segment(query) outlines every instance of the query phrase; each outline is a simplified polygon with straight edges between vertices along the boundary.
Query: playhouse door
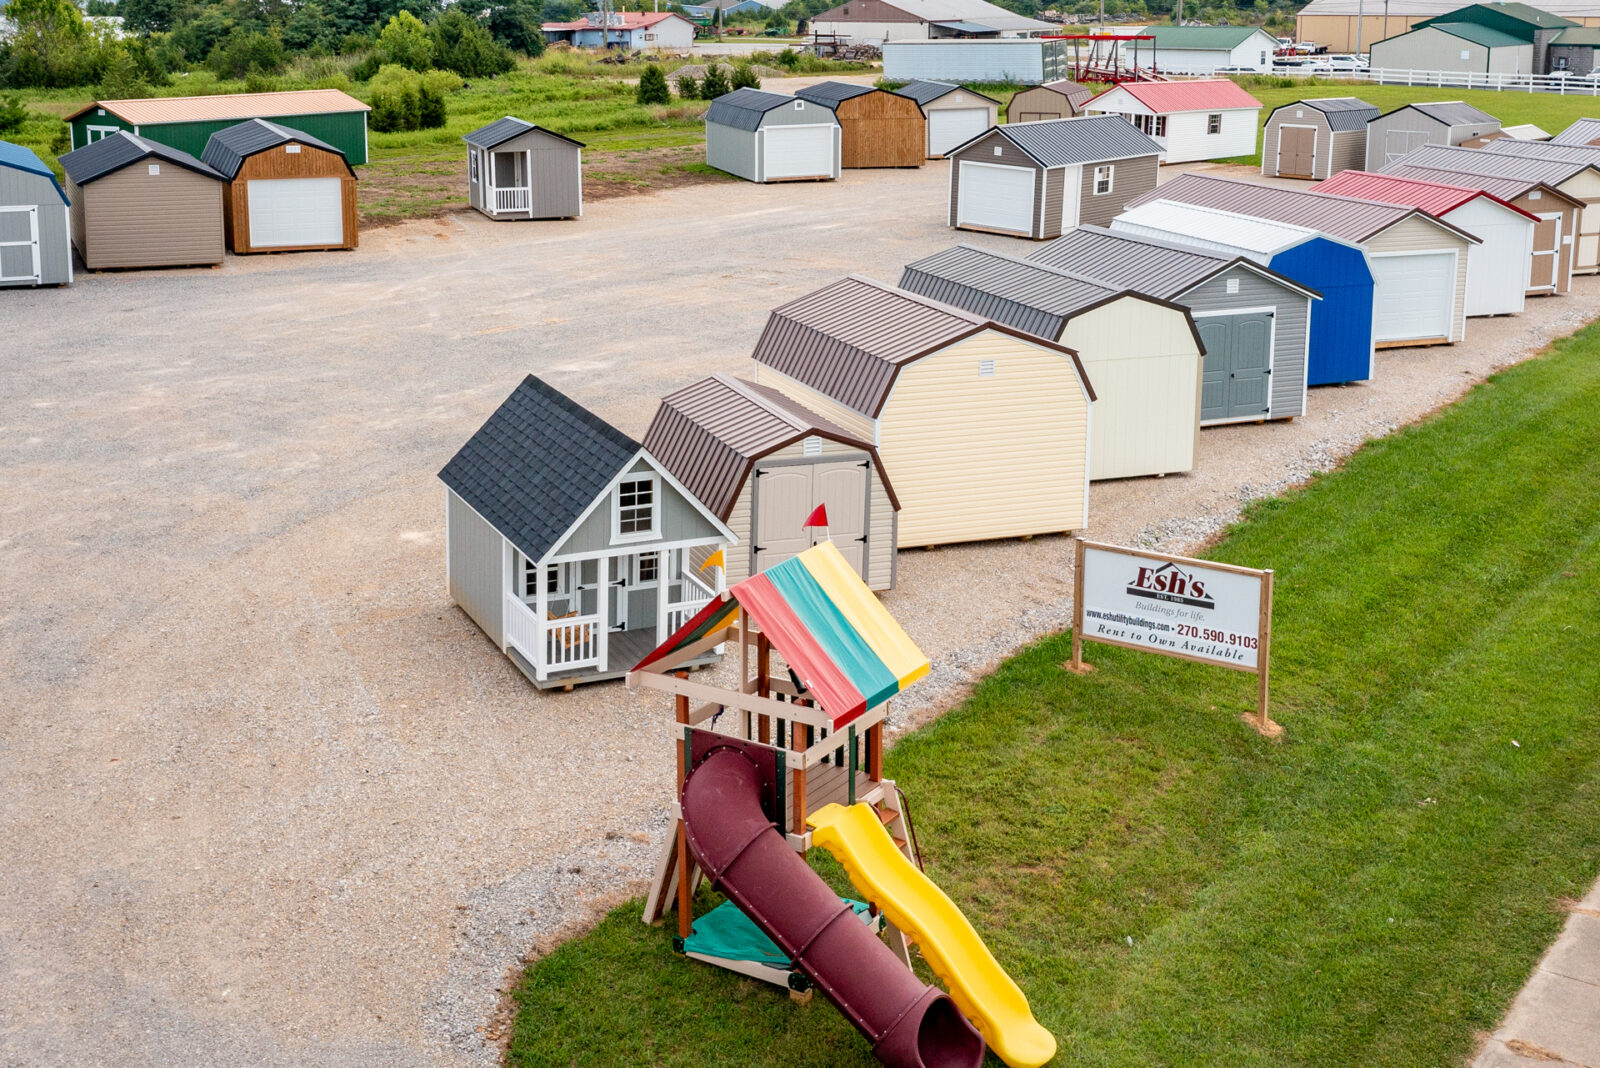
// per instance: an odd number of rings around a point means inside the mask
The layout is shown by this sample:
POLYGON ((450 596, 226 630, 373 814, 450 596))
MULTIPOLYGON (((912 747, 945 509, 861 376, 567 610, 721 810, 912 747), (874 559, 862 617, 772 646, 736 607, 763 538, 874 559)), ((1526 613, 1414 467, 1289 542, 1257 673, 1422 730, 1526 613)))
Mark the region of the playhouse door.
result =
POLYGON ((606 587, 608 628, 613 631, 627 630, 629 626, 629 576, 628 557, 610 557, 607 562, 607 578, 606 587))

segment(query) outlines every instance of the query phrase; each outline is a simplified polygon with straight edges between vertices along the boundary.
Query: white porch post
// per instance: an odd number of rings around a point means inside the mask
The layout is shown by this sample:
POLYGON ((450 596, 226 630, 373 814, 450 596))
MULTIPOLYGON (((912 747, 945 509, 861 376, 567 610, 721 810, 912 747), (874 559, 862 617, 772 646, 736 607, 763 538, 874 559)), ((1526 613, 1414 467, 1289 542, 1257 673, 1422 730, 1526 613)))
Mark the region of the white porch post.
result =
POLYGON ((656 572, 657 578, 657 602, 656 641, 658 645, 668 637, 668 601, 670 592, 673 558, 682 555, 684 549, 658 551, 656 572))
POLYGON ((536 603, 536 618, 538 638, 535 661, 536 676, 541 682, 548 676, 548 655, 549 629, 547 605, 548 596, 546 574, 546 568, 553 565, 541 563, 534 570, 533 579, 536 585, 535 591, 536 603))
POLYGON ((509 644, 509 621, 506 617, 509 612, 503 601, 515 595, 516 587, 515 565, 517 554, 509 540, 502 538, 502 587, 501 626, 500 647, 504 654, 509 644))
POLYGON ((610 618, 609 605, 611 584, 610 571, 611 557, 600 557, 597 562, 597 648, 598 658, 597 671, 602 672, 608 671, 608 635, 610 618))

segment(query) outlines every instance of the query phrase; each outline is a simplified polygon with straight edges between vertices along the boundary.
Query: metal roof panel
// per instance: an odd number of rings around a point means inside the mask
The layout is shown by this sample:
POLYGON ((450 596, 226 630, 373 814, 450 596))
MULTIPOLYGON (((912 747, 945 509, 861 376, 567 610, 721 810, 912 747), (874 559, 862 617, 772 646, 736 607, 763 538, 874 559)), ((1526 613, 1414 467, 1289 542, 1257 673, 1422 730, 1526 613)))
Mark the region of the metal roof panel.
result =
POLYGON ((1055 119, 1005 124, 993 128, 1044 167, 1058 167, 1098 161, 1155 155, 1161 152, 1160 145, 1118 116, 1101 116, 1055 119))

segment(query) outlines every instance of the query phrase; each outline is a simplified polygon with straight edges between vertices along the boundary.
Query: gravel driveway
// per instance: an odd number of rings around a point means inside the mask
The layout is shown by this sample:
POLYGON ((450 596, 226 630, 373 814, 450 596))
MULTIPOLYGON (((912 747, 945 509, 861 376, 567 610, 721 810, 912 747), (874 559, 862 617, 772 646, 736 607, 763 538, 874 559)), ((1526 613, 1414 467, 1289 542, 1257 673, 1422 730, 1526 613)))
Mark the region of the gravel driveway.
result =
MULTIPOLYGON (((527 952, 637 885, 666 826, 668 704, 611 684, 540 696, 446 598, 443 583, 443 491, 433 474, 529 369, 638 436, 662 393, 710 371, 743 372, 768 308, 851 271, 895 281, 900 265, 957 240, 941 223, 948 171, 942 163, 914 172, 852 172, 835 184, 702 186, 594 205, 582 222, 498 225, 471 214, 367 233, 358 252, 230 260, 223 269, 82 276, 70 290, 0 293, 6 341, 0 359, 0 651, 7 712, 0 733, 0 1064, 465 1066, 494 1059, 485 1035, 503 976, 527 952)), ((1473 321, 1463 346, 1381 353, 1374 384, 1313 391, 1310 416, 1288 423, 1207 430, 1198 475, 1096 485, 1091 534, 1108 540, 1188 547, 1233 518, 1243 500, 1277 491, 1588 321, 1600 303, 1600 283, 1582 278, 1571 296, 1531 302, 1523 317, 1473 321)), ((1056 537, 904 553, 890 605, 937 665, 898 721, 938 711, 998 657, 1067 620, 1069 541, 1056 537)), ((1022 242, 963 234, 969 242, 1025 252, 1022 242)))

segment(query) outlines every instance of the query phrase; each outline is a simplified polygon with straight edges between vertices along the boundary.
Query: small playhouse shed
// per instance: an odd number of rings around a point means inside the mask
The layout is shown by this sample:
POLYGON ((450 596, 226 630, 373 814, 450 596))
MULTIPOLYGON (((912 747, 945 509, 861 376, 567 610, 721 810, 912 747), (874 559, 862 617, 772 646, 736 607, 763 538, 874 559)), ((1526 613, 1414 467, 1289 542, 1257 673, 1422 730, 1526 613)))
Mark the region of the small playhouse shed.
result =
POLYGON ((0 287, 10 287, 69 284, 73 279, 70 204, 53 173, 29 148, 0 140, 0 287))
POLYGON ((1361 245, 1368 252, 1375 283, 1373 333, 1379 348, 1458 342, 1464 337, 1469 250, 1482 242, 1475 236, 1418 208, 1193 173, 1181 174, 1146 198, 1182 202, 1300 226, 1361 245))
POLYGON ((491 218, 502 220, 580 218, 583 210, 581 154, 585 144, 525 121, 509 115, 463 136, 468 148, 469 205, 491 218))
POLYGON ((796 97, 833 110, 841 129, 841 166, 848 169, 906 167, 921 167, 927 155, 928 124, 918 100, 870 86, 828 81, 796 90, 796 97))
POLYGON ((1538 217, 1485 191, 1355 170, 1338 173, 1320 188, 1325 192, 1417 207, 1478 237, 1483 243, 1469 255, 1465 314, 1470 317, 1521 313, 1530 283, 1534 232, 1538 217))
POLYGON ((1159 146, 1150 138, 1116 117, 1105 116, 1004 124, 952 151, 949 222, 952 227, 1040 239, 1054 238, 1077 224, 1107 224, 1132 199, 1156 188, 1159 146))
POLYGON ((1577 232, 1584 204, 1550 185, 1518 178, 1481 176, 1458 172, 1395 165, 1384 172, 1392 176, 1482 190, 1532 214, 1539 220, 1534 229, 1527 296, 1540 296, 1570 292, 1574 247, 1572 236, 1577 232))
POLYGON ((353 166, 367 164, 367 117, 370 107, 336 88, 289 91, 98 101, 68 116, 72 149, 80 149, 122 129, 147 139, 199 157, 212 133, 252 118, 265 118, 304 132, 336 147, 353 166))
POLYGON ((1408 104, 1371 119, 1368 124, 1366 167, 1376 170, 1425 145, 1454 146, 1500 129, 1501 123, 1494 117, 1459 100, 1408 104))
POLYGON ((951 150, 998 124, 999 102, 965 87, 951 83, 931 81, 913 81, 893 91, 917 102, 925 115, 927 134, 927 157, 942 158, 951 150))
POLYGON ((1346 169, 1362 169, 1365 165, 1368 122, 1379 115, 1378 107, 1354 97, 1306 99, 1275 108, 1269 115, 1263 131, 1261 150, 1263 175, 1321 180, 1346 169))
POLYGON ((706 156, 708 165, 753 182, 838 179, 840 171, 841 129, 833 110, 799 98, 743 87, 715 99, 706 113, 706 156))
POLYGON ((1163 163, 1177 163, 1253 155, 1256 151, 1262 103, 1228 79, 1204 79, 1191 81, 1129 82, 1110 88, 1084 105, 1088 115, 1119 115, 1150 136, 1161 146, 1163 163))
POLYGON ((67 194, 72 206, 72 241, 87 269, 214 265, 224 260, 223 175, 190 154, 121 130, 59 158, 68 180, 67 194))
POLYGON ((1213 250, 1097 227, 1080 227, 1034 252, 1030 260, 1079 273, 1095 272, 1106 283, 1167 300, 1189 309, 1205 346, 1200 425, 1293 418, 1305 413, 1310 322, 1320 293, 1242 254, 1213 250))
POLYGON ((900 507, 898 541, 904 547, 1023 536, 1081 528, 1088 522, 1089 410, 1095 394, 1076 354, 1067 348, 978 316, 869 279, 851 276, 774 309, 754 352, 757 383, 777 389, 861 440, 876 442, 886 470, 891 471, 900 507))
POLYGON ((620 677, 712 600, 722 587, 713 568, 706 579, 690 562, 696 553, 714 551, 735 541, 729 530, 639 444, 536 377, 528 375, 438 474, 446 486, 446 579, 450 597, 533 683, 542 688, 620 677))
POLYGON ((732 530, 739 543, 725 552, 724 580, 731 585, 791 558, 812 545, 830 539, 871 589, 892 589, 896 575, 896 532, 898 503, 876 447, 771 388, 718 373, 664 397, 644 438, 645 448, 732 530), (821 507, 826 525, 806 526, 821 507))
POLYGON ((1192 245, 1250 259, 1321 294, 1322 300, 1310 319, 1306 381, 1311 386, 1371 379, 1374 368, 1373 313, 1375 284, 1369 258, 1361 246, 1300 226, 1170 201, 1152 201, 1130 210, 1111 224, 1114 231, 1139 237, 1192 245))
POLYGON ((356 175, 340 150, 307 134, 257 118, 212 134, 202 160, 225 177, 224 224, 228 247, 236 254, 282 251, 357 248, 358 241, 356 175))
POLYGON ((1126 289, 1119 289, 1057 268, 962 244, 909 264, 901 277, 900 288, 940 301, 1073 349, 1096 387, 1090 446, 1090 479, 1095 480, 1188 472, 1195 465, 1201 409, 1202 342, 1188 311, 1175 304, 1126 289))
POLYGON ((1013 123, 1077 117, 1083 114, 1083 106, 1096 95, 1094 90, 1068 79, 1058 79, 1021 90, 1012 97, 1007 107, 1007 122, 1013 123))

